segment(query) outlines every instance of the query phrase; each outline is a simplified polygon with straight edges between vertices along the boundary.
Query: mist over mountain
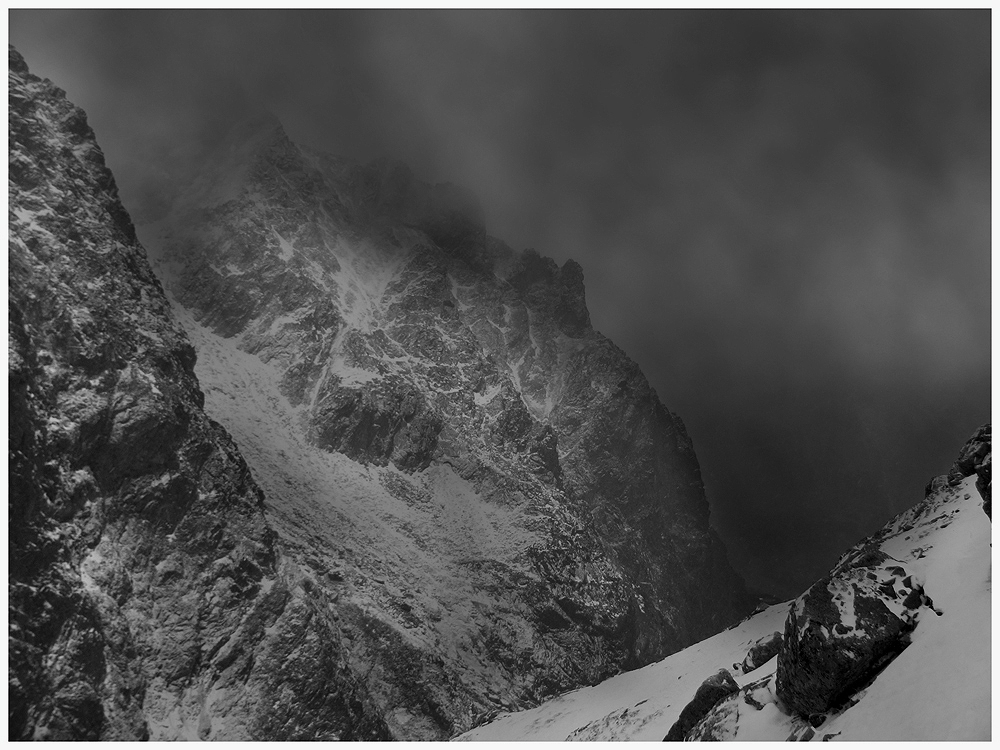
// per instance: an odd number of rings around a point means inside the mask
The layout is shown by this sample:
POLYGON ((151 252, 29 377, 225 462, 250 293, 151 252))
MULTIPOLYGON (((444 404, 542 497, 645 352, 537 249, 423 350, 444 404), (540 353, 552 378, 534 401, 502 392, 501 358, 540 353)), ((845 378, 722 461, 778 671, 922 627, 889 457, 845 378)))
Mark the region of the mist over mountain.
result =
POLYGON ((680 419, 661 403, 635 363, 590 324, 581 266, 514 251, 484 231, 477 202, 459 187, 419 182, 403 163, 382 160, 366 165, 295 145, 269 116, 238 125, 162 219, 135 229, 85 116, 53 83, 33 76, 13 46, 9 53, 11 147, 11 582, 11 738, 155 740, 447 739, 493 716, 654 661, 733 623, 752 603, 712 528, 696 456, 680 419))
POLYGON ((662 405, 635 364, 590 325, 581 266, 569 260, 562 267, 532 251, 517 253, 485 232, 476 198, 450 184, 423 184, 405 164, 382 159, 365 165, 293 144, 278 121, 264 115, 234 127, 166 216, 138 230, 200 354, 198 373, 207 390, 206 410, 232 432, 264 489, 279 537, 308 561, 337 559, 338 606, 357 615, 357 639, 367 640, 370 622, 379 620, 404 633, 416 665, 428 662, 466 687, 434 700, 442 705, 428 716, 420 704, 422 688, 394 684, 400 649, 367 643, 376 669, 384 669, 387 706, 405 701, 387 721, 395 737, 432 737, 455 730, 494 702, 512 706, 658 658, 731 622, 749 603, 713 531, 695 454, 680 419, 662 405), (482 676, 469 669, 472 660, 485 665, 482 676))
POLYGON ((737 568, 756 587, 790 596, 816 580, 846 547, 910 504, 929 472, 946 470, 952 446, 983 420, 989 399, 990 65, 988 11, 289 11, 11 11, 9 32, 39 73, 57 80, 88 113, 121 187, 123 202, 139 221, 148 221, 242 117, 265 108, 281 119, 292 141, 366 163, 380 157, 399 158, 424 180, 459 184, 478 197, 486 229, 518 250, 532 246, 561 265, 572 257, 584 267, 591 322, 639 364, 662 400, 683 417, 698 454, 716 526, 737 568))
POLYGON ((479 728, 502 739, 566 729, 572 739, 665 736, 675 739, 983 738, 989 591, 990 425, 977 430, 948 475, 923 486, 952 463, 954 448, 989 411, 989 38, 979 13, 461 12, 20 12, 11 13, 11 34, 70 94, 31 73, 13 45, 9 54, 10 196, 10 735, 12 739, 448 739, 479 728), (588 697, 624 684, 634 705, 566 701, 566 691, 600 683, 588 697), (671 682, 647 707, 646 680, 671 682))

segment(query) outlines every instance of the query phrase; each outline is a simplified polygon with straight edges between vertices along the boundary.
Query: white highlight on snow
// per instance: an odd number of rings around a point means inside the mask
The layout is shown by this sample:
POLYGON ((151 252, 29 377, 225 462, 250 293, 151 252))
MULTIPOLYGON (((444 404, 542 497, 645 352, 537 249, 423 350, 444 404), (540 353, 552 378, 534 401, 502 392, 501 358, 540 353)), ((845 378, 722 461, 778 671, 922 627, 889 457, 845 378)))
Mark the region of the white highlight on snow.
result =
POLYGON ((864 631, 858 628, 857 618, 855 613, 854 600, 854 590, 850 583, 844 584, 836 581, 831 584, 834 588, 833 600, 838 604, 841 613, 841 624, 848 628, 852 631, 851 635, 864 635, 864 631))
POLYGON ((327 249, 338 259, 340 270, 336 275, 339 289, 339 308, 349 327, 365 332, 371 332, 376 315, 382 308, 386 289, 408 259, 407 250, 392 249, 366 239, 349 241, 340 235, 335 244, 327 249))
POLYGON ((295 253, 295 249, 292 243, 288 241, 274 229, 272 227, 272 231, 279 243, 279 247, 280 251, 279 256, 283 261, 287 262, 292 259, 295 253))
POLYGON ((500 384, 496 384, 487 388, 483 394, 474 393, 474 400, 477 405, 482 406, 489 403, 502 391, 502 387, 500 384))
POLYGON ((287 325, 299 322, 295 313, 288 315, 281 315, 276 317, 272 322, 267 333, 270 335, 274 335, 287 325))

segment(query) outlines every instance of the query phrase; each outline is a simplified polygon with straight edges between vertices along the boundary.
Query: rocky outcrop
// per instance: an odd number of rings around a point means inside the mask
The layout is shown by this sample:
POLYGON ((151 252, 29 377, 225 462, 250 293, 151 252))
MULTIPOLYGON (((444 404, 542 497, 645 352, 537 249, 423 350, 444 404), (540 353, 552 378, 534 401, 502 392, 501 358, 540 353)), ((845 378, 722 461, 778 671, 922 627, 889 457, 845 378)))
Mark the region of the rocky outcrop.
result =
MULTIPOLYGON (((567 694, 531 710, 504 716, 457 738, 469 741, 588 741, 658 740, 709 741, 920 741, 988 740, 990 736, 990 641, 991 567, 990 522, 981 512, 970 461, 960 482, 952 484, 946 474, 932 482, 932 491, 920 502, 847 551, 828 574, 795 601, 762 606, 743 621, 644 670, 567 694)), ((989 451, 963 449, 962 456, 979 454, 978 465, 989 451)))
POLYGON ((429 465, 443 425, 439 416, 431 410, 420 392, 397 379, 389 377, 351 388, 331 384, 322 394, 313 422, 313 437, 316 444, 325 449, 341 452, 364 463, 373 462, 384 466, 389 462, 403 469, 422 469, 429 465))
POLYGON ((749 650, 745 658, 739 666, 742 673, 748 673, 755 670, 777 655, 781 644, 782 636, 782 632, 775 632, 768 636, 758 640, 749 650))
POLYGON ((958 484, 964 478, 973 474, 977 475, 976 487, 983 499, 983 509, 991 519, 991 424, 987 423, 980 427, 972 437, 968 440, 948 475, 948 482, 953 485, 958 484))
MULTIPOLYGON (((663 406, 637 366, 590 324, 581 266, 570 260, 561 266, 533 251, 515 252, 486 232, 476 202, 454 186, 421 184, 405 166, 382 160, 363 166, 295 145, 273 120, 238 130, 168 215, 139 230, 196 343, 210 413, 230 429, 253 467, 284 545, 322 562, 338 558, 344 581, 317 580, 342 606, 357 606, 407 643, 430 684, 454 686, 442 709, 414 706, 396 714, 386 689, 383 712, 401 717, 390 729, 399 737, 441 738, 501 710, 531 705, 544 697, 651 661, 726 627, 748 608, 744 591, 712 529, 695 452, 679 418, 663 406), (402 562, 397 551, 434 561, 425 567, 402 562), (261 419, 281 426, 281 438, 257 425, 261 419), (438 613, 458 607, 465 612, 460 621, 438 613), (456 525, 444 510, 476 521, 456 525), (450 507, 448 497, 462 497, 461 509, 450 507), (247 377, 232 374, 237 362, 247 377)), ((392 652, 353 643, 369 683, 381 681, 392 652)))
POLYGON ((849 695, 871 680, 880 669, 906 647, 914 624, 914 611, 923 604, 919 587, 914 587, 911 577, 880 579, 874 567, 862 567, 820 580, 792 605, 778 654, 777 693, 787 707, 807 717, 840 707, 849 695))
POLYGON ((377 739, 389 736, 367 693, 347 668, 343 635, 327 594, 312 589, 297 565, 283 556, 265 516, 262 493, 226 430, 204 415, 203 395, 194 376, 195 352, 182 329, 175 323, 85 117, 56 87, 31 75, 19 53, 9 49, 9 693, 9 738, 67 740, 209 739, 270 740, 336 738, 377 739))
POLYGON ((682 741, 688 738, 689 732, 697 725, 704 720, 715 707, 731 695, 739 691, 739 687, 728 670, 723 669, 714 675, 708 678, 700 685, 691 701, 685 706, 677 720, 664 738, 664 741, 682 741))

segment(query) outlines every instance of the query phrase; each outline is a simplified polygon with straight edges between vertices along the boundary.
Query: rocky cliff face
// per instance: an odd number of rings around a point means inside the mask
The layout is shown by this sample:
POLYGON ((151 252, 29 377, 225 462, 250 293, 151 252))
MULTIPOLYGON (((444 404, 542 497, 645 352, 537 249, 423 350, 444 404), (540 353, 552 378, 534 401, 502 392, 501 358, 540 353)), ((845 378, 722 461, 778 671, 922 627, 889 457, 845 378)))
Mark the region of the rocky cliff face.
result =
POLYGON ((400 164, 357 165, 294 146, 275 123, 253 123, 237 131, 165 219, 141 229, 175 298, 173 311, 148 263, 85 117, 53 84, 36 78, 10 49, 10 352, 10 737, 62 739, 438 739, 465 730, 488 716, 656 659, 718 629, 739 616, 744 592, 711 528, 697 463, 680 420, 663 407, 634 363, 589 325, 581 268, 571 261, 561 267, 531 251, 518 254, 485 233, 475 201, 455 187, 422 185, 400 164))
POLYGON ((355 630, 356 670, 379 676, 391 730, 399 736, 443 737, 499 710, 531 705, 547 695, 649 662, 716 631, 739 615, 745 594, 711 528, 697 461, 681 421, 663 406, 636 365, 589 324, 581 266, 570 260, 562 267, 530 250, 518 254, 485 232, 475 201, 453 186, 421 184, 404 165, 381 161, 362 166, 296 146, 276 122, 263 120, 240 127, 166 217, 139 230, 199 352, 199 375, 207 391, 207 410, 232 432, 260 481, 283 545, 317 564, 317 584, 336 598, 355 630), (389 667, 404 644, 418 678, 401 693, 389 667))
POLYGON ((68 102, 58 88, 31 75, 18 52, 9 51, 9 589, 9 738, 14 739, 242 739, 385 738, 386 728, 345 663, 343 637, 327 593, 312 587, 295 562, 281 556, 265 517, 262 493, 225 429, 207 417, 194 371, 195 351, 171 315, 160 284, 153 275, 83 112, 68 102))

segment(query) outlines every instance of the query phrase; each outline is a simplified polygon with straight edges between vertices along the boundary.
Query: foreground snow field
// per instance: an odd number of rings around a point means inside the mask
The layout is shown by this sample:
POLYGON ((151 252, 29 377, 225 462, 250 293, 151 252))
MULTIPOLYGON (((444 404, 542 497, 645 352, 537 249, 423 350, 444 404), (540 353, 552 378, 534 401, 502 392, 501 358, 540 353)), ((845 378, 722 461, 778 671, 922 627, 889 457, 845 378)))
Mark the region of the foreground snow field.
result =
POLYGON ((848 708, 829 713, 815 730, 802 718, 790 714, 775 697, 774 679, 765 680, 777 670, 777 656, 747 675, 736 668, 754 643, 783 628, 791 602, 771 606, 732 628, 644 668, 617 676, 600 684, 568 693, 531 710, 510 714, 460 736, 462 740, 620 740, 661 741, 703 681, 721 669, 729 669, 740 687, 761 683, 747 692, 758 708, 747 699, 735 700, 716 728, 716 737, 737 740, 990 740, 991 691, 990 674, 991 521, 984 512, 973 474, 956 487, 940 486, 928 499, 894 519, 881 531, 880 550, 888 556, 882 568, 902 565, 915 581, 921 581, 929 603, 919 607, 911 644, 866 687, 853 695, 848 708))

